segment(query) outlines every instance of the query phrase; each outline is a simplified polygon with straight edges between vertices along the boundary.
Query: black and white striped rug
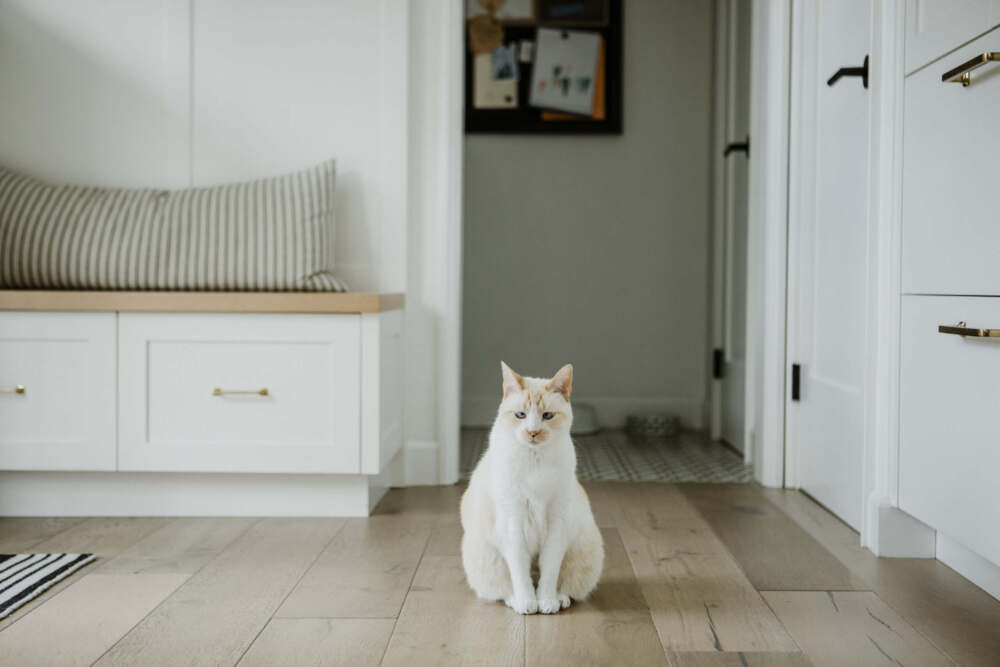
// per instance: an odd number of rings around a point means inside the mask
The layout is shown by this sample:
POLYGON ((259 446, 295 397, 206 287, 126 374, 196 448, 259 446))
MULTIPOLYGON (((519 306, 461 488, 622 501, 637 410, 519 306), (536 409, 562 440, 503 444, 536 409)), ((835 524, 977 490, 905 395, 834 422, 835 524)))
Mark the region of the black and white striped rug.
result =
POLYGON ((0 619, 4 618, 17 608, 40 594, 54 584, 80 568, 96 560, 94 554, 0 554, 0 619))

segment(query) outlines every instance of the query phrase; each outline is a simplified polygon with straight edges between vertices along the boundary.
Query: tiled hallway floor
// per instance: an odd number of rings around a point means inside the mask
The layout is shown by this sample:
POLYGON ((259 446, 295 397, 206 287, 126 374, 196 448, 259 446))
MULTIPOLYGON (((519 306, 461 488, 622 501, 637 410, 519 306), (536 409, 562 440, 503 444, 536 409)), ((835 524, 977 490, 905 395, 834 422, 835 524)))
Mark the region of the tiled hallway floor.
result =
MULTIPOLYGON (((712 482, 751 482, 752 470, 735 451, 720 443, 711 441, 699 433, 683 432, 671 438, 636 438, 620 430, 607 429, 593 435, 574 437, 578 461, 578 476, 580 480, 603 481, 712 482)), ((462 478, 468 478, 486 447, 488 436, 488 429, 463 429, 460 460, 462 478)))

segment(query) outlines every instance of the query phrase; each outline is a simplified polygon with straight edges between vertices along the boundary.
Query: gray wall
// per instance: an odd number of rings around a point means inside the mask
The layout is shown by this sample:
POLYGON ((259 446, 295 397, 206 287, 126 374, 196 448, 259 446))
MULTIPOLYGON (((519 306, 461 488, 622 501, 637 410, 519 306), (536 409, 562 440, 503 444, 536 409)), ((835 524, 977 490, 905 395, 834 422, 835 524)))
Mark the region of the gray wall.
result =
POLYGON ((575 365, 574 400, 594 403, 603 424, 615 424, 629 411, 668 410, 680 415, 689 426, 701 427, 707 380, 709 252, 709 164, 713 46, 712 3, 705 0, 627 0, 625 8, 624 132, 623 136, 466 136, 464 194, 463 424, 491 423, 500 393, 499 361, 503 359, 521 373, 546 376, 568 361, 575 365))

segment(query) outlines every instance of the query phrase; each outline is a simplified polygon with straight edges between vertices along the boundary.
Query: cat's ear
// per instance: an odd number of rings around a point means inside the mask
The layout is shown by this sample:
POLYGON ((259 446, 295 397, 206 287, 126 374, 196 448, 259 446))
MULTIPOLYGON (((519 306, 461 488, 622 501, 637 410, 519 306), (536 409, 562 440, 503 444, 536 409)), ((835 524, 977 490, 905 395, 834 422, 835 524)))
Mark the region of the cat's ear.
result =
POLYGON ((524 378, 511 369, 505 362, 501 361, 503 398, 506 398, 509 393, 522 391, 524 388, 524 378))
POLYGON ((547 386, 548 390, 562 394, 565 399, 569 400, 571 395, 572 387, 573 366, 570 364, 566 364, 557 372, 549 382, 547 386))

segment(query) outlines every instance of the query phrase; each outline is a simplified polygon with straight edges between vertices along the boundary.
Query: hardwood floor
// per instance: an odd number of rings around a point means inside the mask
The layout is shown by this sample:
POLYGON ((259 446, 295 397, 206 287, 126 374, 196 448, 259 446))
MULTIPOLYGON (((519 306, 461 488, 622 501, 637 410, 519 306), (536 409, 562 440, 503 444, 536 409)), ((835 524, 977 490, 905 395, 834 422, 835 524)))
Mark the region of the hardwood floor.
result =
POLYGON ((858 546, 858 535, 802 494, 744 485, 686 485, 598 482, 586 484, 605 542, 607 558, 601 583, 592 598, 556 615, 519 617, 501 604, 480 603, 465 586, 461 563, 457 506, 463 487, 424 487, 392 490, 368 519, 0 519, 0 551, 96 551, 102 558, 0 623, 0 664, 5 665, 426 665, 506 665, 617 664, 699 666, 902 665, 995 665, 1000 651, 1000 604, 936 560, 879 559, 858 546))

